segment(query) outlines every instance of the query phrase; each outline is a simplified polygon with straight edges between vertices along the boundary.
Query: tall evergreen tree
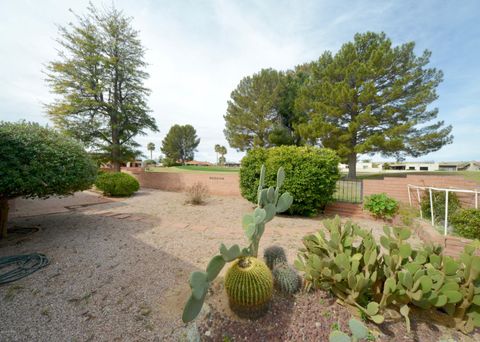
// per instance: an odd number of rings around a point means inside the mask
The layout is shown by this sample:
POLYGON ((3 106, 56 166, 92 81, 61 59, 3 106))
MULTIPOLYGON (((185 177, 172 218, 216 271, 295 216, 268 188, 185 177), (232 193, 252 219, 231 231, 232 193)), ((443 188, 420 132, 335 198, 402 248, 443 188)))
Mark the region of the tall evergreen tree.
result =
POLYGON ((193 126, 187 124, 183 126, 177 125, 172 126, 166 136, 163 140, 161 149, 165 156, 174 162, 179 161, 183 164, 187 161, 194 159, 194 153, 200 142, 200 139, 196 136, 196 131, 193 126))
POLYGON ((144 50, 138 37, 138 32, 131 27, 131 19, 115 8, 98 10, 91 3, 85 16, 76 15, 77 23, 72 23, 59 29, 60 35, 58 41, 60 45, 58 59, 47 66, 47 81, 53 93, 58 95, 55 101, 47 106, 48 114, 57 127, 84 142, 95 152, 101 152, 107 160, 112 162, 116 171, 120 171, 120 163, 128 160, 138 154, 136 147, 140 146, 132 139, 138 135, 144 135, 146 129, 158 131, 154 118, 149 115, 150 111, 147 104, 147 97, 150 92, 143 84, 149 75, 145 72, 144 50))
POLYGON ((384 33, 368 32, 364 34, 356 34, 353 41, 344 44, 336 54, 325 52, 312 66, 311 74, 296 100, 296 108, 303 113, 307 119, 296 128, 304 139, 336 150, 341 157, 348 161, 350 178, 355 178, 357 155, 378 153, 399 158, 406 155, 417 157, 438 150, 444 145, 452 142, 451 126, 444 126, 443 121, 431 122, 437 117, 438 109, 427 107, 437 98, 436 89, 443 77, 442 72, 433 68, 426 68, 431 54, 427 49, 420 57, 415 55, 413 41, 394 47, 384 33))
POLYGON ((303 143, 302 138, 295 132, 295 125, 299 123, 301 112, 297 111, 294 105, 297 93, 308 74, 309 64, 299 66, 294 70, 290 70, 286 72, 280 72, 273 69, 262 69, 260 72, 242 79, 237 87, 231 94, 231 99, 228 103, 227 112, 225 116, 226 126, 224 133, 231 147, 244 151, 256 147, 264 147, 295 144, 299 145, 303 143))

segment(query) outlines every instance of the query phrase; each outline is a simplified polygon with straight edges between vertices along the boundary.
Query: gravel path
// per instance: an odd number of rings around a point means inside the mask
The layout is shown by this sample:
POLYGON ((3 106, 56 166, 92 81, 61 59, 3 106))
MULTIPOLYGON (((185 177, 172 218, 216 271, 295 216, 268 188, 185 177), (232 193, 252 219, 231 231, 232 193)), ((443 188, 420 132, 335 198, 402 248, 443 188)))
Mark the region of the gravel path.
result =
MULTIPOLYGON (((180 320, 183 305, 190 292, 187 282, 188 276, 193 270, 204 269, 211 257, 216 254, 220 243, 247 245, 240 225, 242 215, 251 211, 252 205, 243 199, 234 197, 211 197, 206 205, 198 206, 185 205, 185 194, 152 190, 143 190, 132 198, 108 203, 75 207, 67 212, 29 217, 19 217, 11 220, 11 224, 40 227, 39 231, 26 237, 2 242, 0 246, 0 256, 37 252, 44 253, 51 259, 51 265, 13 284, 0 286, 0 341, 187 341, 190 330, 180 320)), ((261 243, 261 248, 276 243, 287 249, 289 261, 293 261, 303 236, 320 228, 320 218, 312 219, 285 217, 277 217, 268 226, 261 243)), ((381 232, 382 222, 364 221, 361 225, 370 227, 377 233, 381 232)))

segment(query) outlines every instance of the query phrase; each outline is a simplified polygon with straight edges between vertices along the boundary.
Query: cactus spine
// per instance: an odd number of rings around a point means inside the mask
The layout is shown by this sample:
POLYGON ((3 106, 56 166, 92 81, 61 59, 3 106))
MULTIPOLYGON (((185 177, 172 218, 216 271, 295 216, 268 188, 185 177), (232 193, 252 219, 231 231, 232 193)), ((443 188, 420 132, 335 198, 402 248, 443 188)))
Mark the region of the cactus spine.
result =
POLYGON ((286 263, 287 259, 283 248, 279 246, 274 245, 265 249, 264 254, 264 258, 265 262, 269 268, 269 269, 273 270, 275 264, 286 263))
POLYGON ((274 268, 272 274, 273 272, 274 283, 277 289, 284 293, 288 294, 292 294, 297 293, 301 286, 301 279, 295 269, 294 269, 286 263, 277 263, 274 268))
POLYGON ((225 288, 228 296, 231 309, 241 317, 252 318, 256 318, 262 315, 267 311, 272 294, 273 284, 272 274, 266 265, 259 259, 252 257, 243 257, 236 260, 228 270, 225 279, 225 288))

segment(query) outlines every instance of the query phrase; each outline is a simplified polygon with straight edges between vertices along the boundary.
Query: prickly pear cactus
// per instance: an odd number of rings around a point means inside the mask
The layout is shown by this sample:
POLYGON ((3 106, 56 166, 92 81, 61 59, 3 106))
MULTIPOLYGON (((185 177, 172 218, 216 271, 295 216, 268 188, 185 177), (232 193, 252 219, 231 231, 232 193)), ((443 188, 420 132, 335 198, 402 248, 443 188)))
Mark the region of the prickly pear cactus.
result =
POLYGON ((265 262, 269 268, 269 269, 273 270, 275 264, 287 263, 287 259, 283 248, 279 246, 273 245, 274 246, 270 246, 264 250, 264 258, 265 262))
POLYGON ((225 279, 225 288, 228 296, 231 309, 241 317, 252 318, 256 318, 261 316, 268 310, 273 288, 273 280, 271 272, 267 266, 259 259, 252 257, 243 257, 236 260, 228 270, 225 279))
POLYGON ((300 289, 301 285, 301 279, 295 269, 294 269, 286 263, 276 263, 273 272, 274 284, 277 289, 286 294, 295 294, 300 289))

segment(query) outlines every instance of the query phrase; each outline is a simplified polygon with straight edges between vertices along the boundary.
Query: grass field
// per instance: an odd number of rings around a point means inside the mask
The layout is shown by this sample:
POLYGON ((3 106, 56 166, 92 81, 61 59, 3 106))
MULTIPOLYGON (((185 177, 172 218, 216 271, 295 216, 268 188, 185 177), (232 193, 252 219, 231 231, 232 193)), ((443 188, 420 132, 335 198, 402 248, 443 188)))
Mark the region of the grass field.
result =
POLYGON ((191 172, 208 173, 212 172, 219 173, 239 173, 239 168, 230 167, 212 166, 177 166, 175 167, 151 167, 147 170, 150 172, 191 172))

